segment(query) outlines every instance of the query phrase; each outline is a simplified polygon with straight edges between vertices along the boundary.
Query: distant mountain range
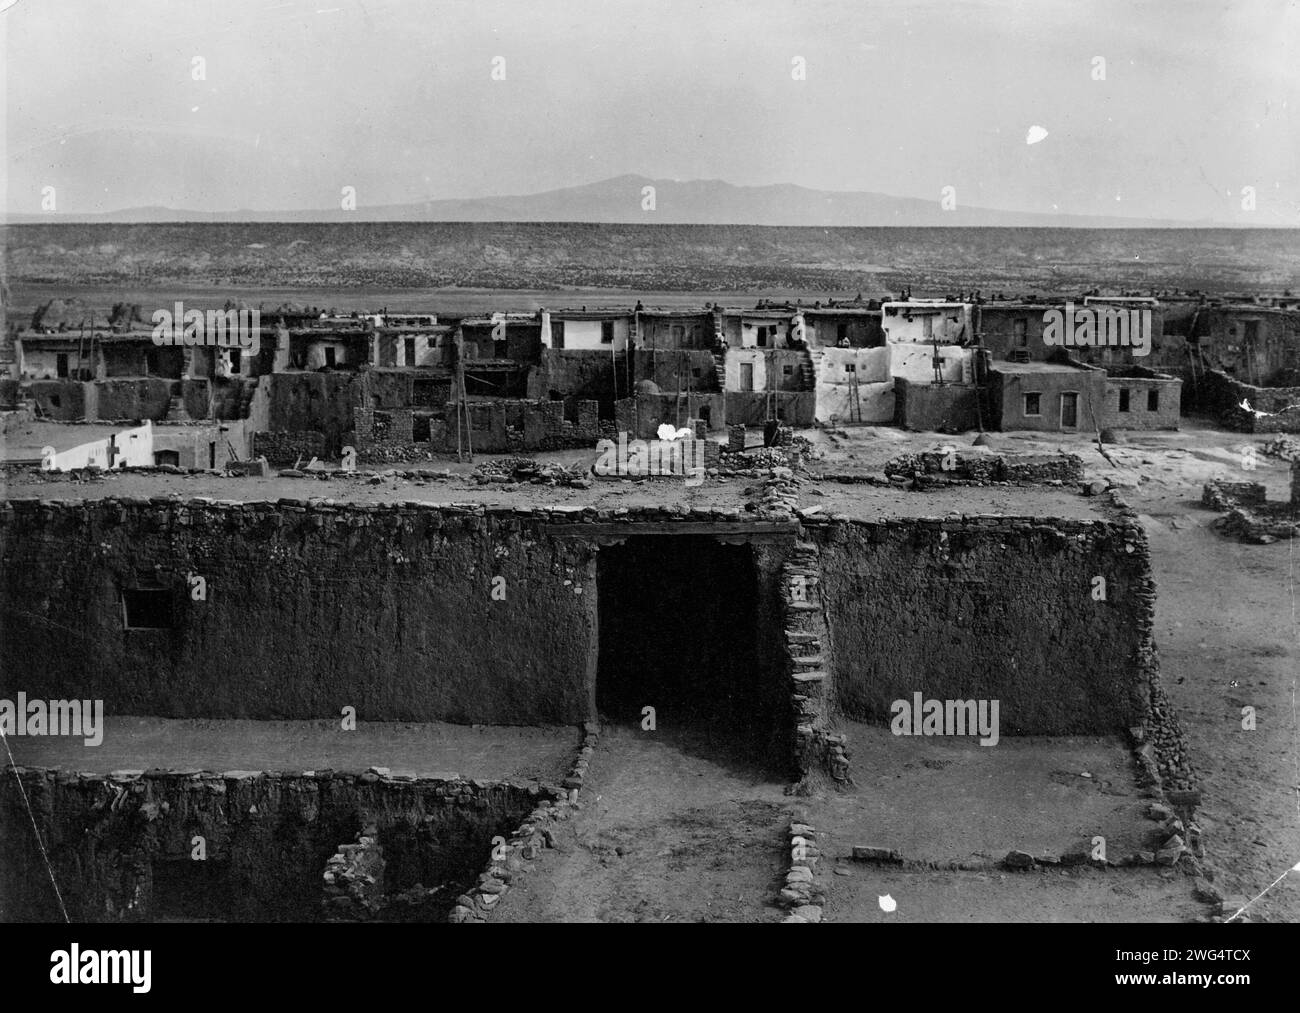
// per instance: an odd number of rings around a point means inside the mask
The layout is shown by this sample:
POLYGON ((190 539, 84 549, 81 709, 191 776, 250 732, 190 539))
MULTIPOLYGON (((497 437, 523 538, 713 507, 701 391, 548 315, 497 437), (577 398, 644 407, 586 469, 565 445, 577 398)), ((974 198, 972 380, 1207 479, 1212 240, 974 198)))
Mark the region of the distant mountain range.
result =
POLYGON ((247 222, 531 222, 860 227, 918 227, 941 226, 1077 228, 1180 228, 1241 227, 1219 223, 1031 213, 961 206, 945 212, 938 201, 895 197, 877 193, 821 191, 790 184, 739 187, 720 180, 680 181, 625 175, 588 184, 527 195, 438 200, 340 210, 199 212, 158 206, 136 207, 98 214, 9 214, 6 219, 11 224, 74 222, 86 223, 247 222), (653 187, 654 210, 644 209, 647 187, 653 187))

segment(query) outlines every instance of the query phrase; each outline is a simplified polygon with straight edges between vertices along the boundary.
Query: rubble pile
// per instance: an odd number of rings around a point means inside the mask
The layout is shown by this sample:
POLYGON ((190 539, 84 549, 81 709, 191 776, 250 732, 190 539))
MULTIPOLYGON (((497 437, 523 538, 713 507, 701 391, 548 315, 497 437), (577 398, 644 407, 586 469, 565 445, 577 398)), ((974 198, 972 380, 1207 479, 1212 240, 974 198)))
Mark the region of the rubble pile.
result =
POLYGON ((526 483, 539 485, 586 488, 592 484, 592 479, 584 466, 576 465, 571 469, 559 464, 542 462, 520 457, 500 457, 476 466, 472 477, 479 485, 490 484, 526 483))
POLYGON ((724 447, 719 464, 719 473, 724 476, 759 478, 767 476, 773 468, 803 469, 803 449, 797 442, 787 447, 764 447, 741 452, 728 452, 724 447))
POLYGON ((1300 459, 1300 439, 1283 435, 1279 435, 1264 443, 1260 448, 1260 453, 1286 461, 1293 462, 1300 459))
POLYGON ((761 487, 752 487, 746 490, 746 494, 759 497, 747 503, 746 510, 757 513, 760 518, 775 519, 788 519, 798 507, 798 487, 802 482, 789 467, 773 467, 761 487))

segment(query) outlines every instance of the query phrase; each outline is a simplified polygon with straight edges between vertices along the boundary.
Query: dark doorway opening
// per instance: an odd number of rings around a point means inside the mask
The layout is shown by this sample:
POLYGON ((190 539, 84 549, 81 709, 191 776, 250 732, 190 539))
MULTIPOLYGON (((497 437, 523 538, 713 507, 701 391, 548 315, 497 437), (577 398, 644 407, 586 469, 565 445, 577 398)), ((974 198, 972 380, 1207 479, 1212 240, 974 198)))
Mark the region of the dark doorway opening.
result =
POLYGON ((725 545, 710 536, 631 536, 624 544, 600 549, 597 569, 599 633, 596 703, 603 720, 642 726, 645 707, 654 707, 655 731, 688 749, 753 766, 771 767, 777 754, 772 747, 778 736, 778 710, 770 667, 759 663, 759 579, 750 545, 725 545))

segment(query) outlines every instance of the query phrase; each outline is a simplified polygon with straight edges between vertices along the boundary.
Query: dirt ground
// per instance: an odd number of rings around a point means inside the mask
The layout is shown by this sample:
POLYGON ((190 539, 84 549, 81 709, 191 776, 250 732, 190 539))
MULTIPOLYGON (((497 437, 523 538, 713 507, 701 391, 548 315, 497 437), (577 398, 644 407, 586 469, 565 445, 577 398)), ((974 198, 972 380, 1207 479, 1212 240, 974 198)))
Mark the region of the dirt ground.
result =
POLYGON ((184 720, 149 717, 105 717, 103 741, 99 746, 86 746, 83 739, 68 736, 8 737, 9 745, 18 764, 98 773, 155 768, 220 772, 232 770, 272 770, 290 774, 310 770, 363 771, 372 766, 387 767, 395 774, 492 779, 537 779, 556 785, 566 775, 580 742, 573 727, 534 728, 420 723, 357 722, 355 730, 342 731, 341 721, 184 720))
MULTIPOLYGON (((851 729, 856 790, 792 799, 780 774, 695 739, 617 727, 603 734, 583 795, 583 810, 502 906, 499 916, 520 921, 775 921, 781 914, 772 904, 785 870, 784 830, 797 806, 826 834, 826 921, 1025 920, 1155 921, 1200 919, 1208 910, 1192 898, 1192 880, 1165 870, 921 871, 845 863, 847 876, 830 868, 856 844, 875 844, 942 858, 1062 848, 1097 830, 1124 854, 1144 826, 1122 748, 1111 740, 1008 740, 989 750, 934 740, 884 744, 882 729, 851 729), (891 914, 879 906, 884 893, 899 903, 891 914)), ((1163 682, 1189 735, 1205 798, 1200 813, 1210 863, 1226 893, 1254 898, 1300 860, 1300 713, 1297 709, 1300 563, 1294 541, 1251 546, 1224 539, 1209 526, 1217 515, 1199 506, 1201 484, 1212 477, 1262 481, 1275 501, 1289 495, 1288 465, 1261 455, 1256 471, 1242 471, 1240 447, 1265 441, 1184 419, 1180 433, 1133 434, 1104 459, 1086 435, 991 433, 992 452, 1079 452, 1091 478, 1108 478, 1140 513, 1149 536, 1158 594, 1156 626, 1163 682), (1256 730, 1241 729, 1244 706, 1256 708, 1256 730)), ((597 483, 589 490, 479 487, 458 478, 422 484, 393 477, 344 483, 288 479, 234 480, 208 476, 117 476, 80 484, 19 475, 6 494, 52 498, 166 495, 265 500, 281 497, 617 506, 681 503, 722 508, 740 507, 753 480, 710 481, 697 490, 672 481, 597 483)), ((804 485, 800 504, 856 517, 992 512, 1098 517, 1098 502, 1061 489, 973 489, 920 493, 824 481, 804 485)), ((972 439, 866 427, 805 433, 826 456, 811 465, 814 472, 876 474, 896 454, 950 444, 965 449, 972 439)), ((385 749, 358 754, 359 765, 478 770, 485 747, 461 741, 426 765, 418 749, 405 762, 375 760, 385 749)), ((1253 921, 1300 921, 1300 873, 1291 872, 1249 908, 1253 921)), ((490 771, 543 769, 550 745, 490 771)), ((230 767, 255 767, 247 752, 231 751, 230 767)), ((594 459, 593 451, 544 456, 569 462, 594 459)), ((284 754, 270 750, 266 765, 283 764, 284 754)), ((327 750, 318 762, 346 765, 327 750)))
POLYGON ((777 772, 764 770, 761 758, 738 758, 700 730, 643 732, 639 726, 605 726, 589 778, 582 791, 582 810, 557 837, 557 849, 546 851, 531 874, 518 880, 500 914, 502 920, 525 922, 731 922, 778 921, 782 914, 771 903, 785 875, 789 799, 777 772))

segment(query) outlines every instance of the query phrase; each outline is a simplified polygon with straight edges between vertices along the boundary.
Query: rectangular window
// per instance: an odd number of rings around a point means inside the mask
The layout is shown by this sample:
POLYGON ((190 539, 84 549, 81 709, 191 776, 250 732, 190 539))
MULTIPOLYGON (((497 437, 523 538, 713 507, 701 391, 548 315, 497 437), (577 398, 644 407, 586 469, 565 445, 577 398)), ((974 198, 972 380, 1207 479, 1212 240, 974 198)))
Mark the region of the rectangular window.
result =
POLYGON ((412 415, 412 440, 415 442, 427 442, 431 439, 430 430, 430 416, 426 415, 412 415))
POLYGON ((1023 414, 1027 417, 1036 417, 1041 416, 1041 393, 1026 393, 1024 396, 1024 407, 1023 414))
POLYGON ((412 366, 416 364, 416 339, 408 336, 405 340, 405 360, 407 366, 412 366))
POLYGON ((1118 411, 1126 413, 1130 411, 1130 390, 1122 387, 1119 391, 1119 404, 1118 411))
POLYGON ((123 589, 124 629, 169 629, 173 627, 172 593, 165 589, 123 589))
POLYGON ((757 329, 757 345, 760 347, 767 347, 768 342, 769 330, 768 326, 759 326, 757 329))
POLYGON ((848 339, 848 325, 845 323, 839 323, 837 326, 837 342, 842 342, 848 339))
POLYGON ((783 374, 789 376, 787 375, 792 375, 793 371, 792 365, 783 365, 783 374))
POLYGON ((1028 347, 1028 323, 1027 318, 1017 318, 1013 320, 1013 334, 1014 346, 1020 348, 1024 348, 1028 347))
POLYGON ((333 368, 336 364, 336 353, 335 348, 331 346, 327 346, 324 350, 324 356, 325 366, 333 368))
POLYGON ((242 362, 242 352, 238 349, 230 349, 230 373, 237 374, 241 372, 242 362))
POLYGON ((933 339, 933 326, 934 320, 932 316, 927 315, 922 318, 923 332, 923 336, 927 341, 933 339))
POLYGON ((684 326, 675 324, 670 326, 670 342, 673 347, 680 347, 684 334, 684 326))
POLYGON ((1159 391, 1154 389, 1148 391, 1147 408, 1149 412, 1159 412, 1159 391))
POLYGON ((844 366, 845 373, 856 373, 856 364, 852 363, 846 363, 844 366))
POLYGON ((56 376, 59 378, 68 378, 68 366, 69 358, 67 354, 62 353, 58 353, 56 357, 56 376))
POLYGON ((601 342, 605 344, 612 344, 614 340, 614 324, 613 320, 601 321, 601 342))

